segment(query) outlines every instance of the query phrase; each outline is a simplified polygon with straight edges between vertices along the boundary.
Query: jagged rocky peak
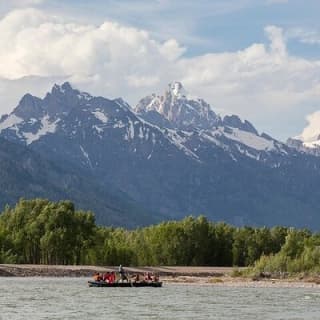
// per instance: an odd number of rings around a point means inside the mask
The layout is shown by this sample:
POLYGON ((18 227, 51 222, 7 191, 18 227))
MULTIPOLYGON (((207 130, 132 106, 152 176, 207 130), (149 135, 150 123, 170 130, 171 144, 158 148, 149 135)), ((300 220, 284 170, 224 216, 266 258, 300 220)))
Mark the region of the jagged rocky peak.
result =
POLYGON ((52 87, 51 92, 47 94, 43 100, 45 105, 46 105, 47 111, 50 117, 53 117, 59 114, 63 114, 68 113, 71 109, 92 99, 91 95, 85 92, 81 92, 78 90, 73 88, 69 82, 66 82, 61 85, 56 84, 52 87))
POLYGON ((221 124, 221 118, 213 111, 208 103, 201 99, 195 99, 188 96, 186 91, 181 83, 176 81, 168 85, 168 88, 163 95, 152 94, 140 100, 135 109, 136 112, 147 120, 152 122, 157 125, 161 125, 167 121, 169 121, 172 126, 179 129, 184 129, 192 127, 202 129, 209 129, 220 124, 221 124), (159 117, 155 117, 155 113, 161 114, 162 121, 159 122, 159 117), (157 119, 156 124, 153 120, 157 119))
POLYGON ((54 85, 51 90, 51 92, 47 93, 45 99, 49 97, 61 98, 70 97, 78 97, 79 94, 80 96, 80 91, 76 89, 73 88, 69 82, 66 82, 61 85, 55 84, 54 85))
POLYGON ((28 93, 24 95, 17 106, 13 111, 12 114, 26 121, 32 119, 39 119, 46 115, 52 118, 62 113, 66 113, 74 107, 80 104, 83 104, 87 102, 92 99, 91 95, 85 92, 81 92, 78 90, 73 88, 69 82, 66 82, 61 85, 56 84, 52 87, 51 91, 47 93, 44 99, 39 98, 28 93))
POLYGON ((28 93, 29 94, 25 94, 19 102, 18 106, 14 109, 13 114, 16 116, 25 120, 32 118, 38 118, 42 116, 44 112, 42 101, 40 98, 33 96, 32 95, 28 93))
POLYGON ((76 96, 80 99, 89 99, 93 97, 88 93, 86 92, 82 92, 77 89, 73 88, 71 84, 69 82, 65 82, 61 85, 55 84, 54 85, 51 90, 51 95, 63 97, 68 96, 76 96))
POLYGON ((244 131, 250 132, 254 134, 258 135, 258 131, 255 128, 250 122, 246 120, 242 121, 237 115, 233 115, 229 116, 225 116, 223 119, 223 125, 235 128, 237 128, 244 131))
POLYGON ((73 93, 73 91, 75 91, 79 92, 78 90, 74 90, 69 82, 66 82, 61 85, 55 84, 54 85, 51 91, 52 94, 59 95, 63 95, 71 93, 73 93))

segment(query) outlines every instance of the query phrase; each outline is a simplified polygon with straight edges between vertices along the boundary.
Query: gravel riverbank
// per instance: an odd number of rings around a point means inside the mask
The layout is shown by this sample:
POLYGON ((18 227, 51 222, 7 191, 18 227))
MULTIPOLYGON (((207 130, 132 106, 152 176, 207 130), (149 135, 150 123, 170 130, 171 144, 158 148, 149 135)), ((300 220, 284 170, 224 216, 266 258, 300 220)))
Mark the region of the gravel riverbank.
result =
MULTIPOLYGON (((4 264, 0 264, 0 276, 15 276, 24 277, 33 276, 56 277, 71 277, 90 276, 95 272, 117 271, 119 267, 111 266, 80 266, 48 265, 4 264)), ((220 277, 231 273, 234 268, 222 267, 169 267, 141 267, 137 268, 131 267, 125 267, 125 271, 131 274, 137 273, 152 272, 159 274, 161 276, 174 278, 179 276, 202 277, 220 277)))
MULTIPOLYGON (((311 287, 315 287, 320 288, 320 277, 293 278, 287 279, 265 279, 234 277, 232 275, 234 268, 230 267, 169 267, 141 267, 137 268, 129 267, 125 267, 125 271, 130 274, 152 272, 159 274, 163 282, 168 283, 183 284, 208 285, 238 287, 302 287, 306 288, 311 287)), ((50 265, 27 265, 5 264, 0 264, 0 277, 91 277, 95 271, 102 273, 109 271, 117 271, 119 267, 105 266, 107 267, 95 266, 72 266, 50 265)))

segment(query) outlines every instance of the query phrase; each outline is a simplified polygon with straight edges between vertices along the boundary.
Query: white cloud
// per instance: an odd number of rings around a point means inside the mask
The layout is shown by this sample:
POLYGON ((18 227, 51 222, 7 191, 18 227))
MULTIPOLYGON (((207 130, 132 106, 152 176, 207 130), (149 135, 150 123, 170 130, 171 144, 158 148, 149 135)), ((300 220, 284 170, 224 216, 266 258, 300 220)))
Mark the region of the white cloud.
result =
MULTIPOLYGON (((154 40, 148 32, 107 21, 98 26, 90 24, 71 23, 62 19, 48 15, 41 11, 33 9, 11 11, 0 23, 0 89, 12 87, 11 82, 16 84, 24 77, 33 78, 27 91, 37 94, 41 93, 52 85, 53 79, 68 80, 84 90, 111 98, 121 96, 133 104, 141 97, 152 92, 159 92, 172 80, 181 80, 189 92, 202 97, 223 113, 234 113, 253 121, 259 129, 266 130, 274 134, 274 129, 278 130, 277 135, 282 134, 284 139, 291 114, 301 115, 301 125, 305 114, 314 111, 313 107, 320 98, 320 62, 292 56, 287 51, 282 29, 275 26, 267 26, 265 31, 270 44, 257 43, 236 52, 210 53, 189 58, 184 56, 185 49, 174 38, 161 42, 154 40), (43 84, 37 87, 37 78, 43 84)), ((5 104, 4 95, 0 95, 1 113, 8 112, 14 106, 5 104)), ((15 93, 17 101, 21 96, 21 89, 11 93, 12 99, 15 93)))
POLYGON ((175 40, 169 40, 162 44, 151 39, 147 32, 128 27, 124 27, 116 23, 106 22, 99 26, 65 23, 54 17, 50 17, 35 9, 13 11, 0 21, 0 76, 10 79, 15 79, 25 76, 33 75, 42 76, 63 76, 70 75, 76 78, 84 78, 88 77, 110 82, 110 86, 116 79, 123 79, 129 76, 150 77, 150 65, 156 70, 158 65, 163 65, 176 59, 183 53, 184 49, 179 47, 175 40))
POLYGON ((286 32, 286 37, 290 39, 292 38, 296 39, 302 43, 313 45, 317 45, 320 44, 320 32, 317 30, 308 29, 302 28, 292 28, 286 32))
POLYGON ((320 111, 318 111, 311 114, 306 117, 308 124, 306 127, 299 136, 295 137, 305 142, 312 142, 318 140, 319 140, 320 130, 320 111))
POLYGON ((286 46, 283 35, 283 32, 281 28, 274 26, 269 26, 265 28, 265 31, 267 35, 270 40, 270 46, 272 53, 276 56, 281 59, 286 58, 287 54, 286 46))

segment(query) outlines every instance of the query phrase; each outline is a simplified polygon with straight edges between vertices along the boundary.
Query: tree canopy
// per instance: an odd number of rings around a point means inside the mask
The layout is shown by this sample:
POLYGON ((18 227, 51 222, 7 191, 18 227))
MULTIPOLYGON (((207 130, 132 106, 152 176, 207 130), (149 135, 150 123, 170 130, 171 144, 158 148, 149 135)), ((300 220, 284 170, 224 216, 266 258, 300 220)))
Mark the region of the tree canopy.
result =
POLYGON ((203 216, 195 217, 189 216, 179 221, 167 221, 159 224, 133 230, 96 225, 93 213, 76 210, 73 204, 69 201, 54 202, 43 199, 28 200, 22 199, 13 207, 6 207, 4 211, 0 216, 0 263, 53 264, 80 264, 141 266, 147 265, 224 266, 254 266, 258 270, 300 270, 304 268, 312 268, 315 264, 320 262, 320 236, 304 229, 300 230, 283 227, 263 228, 245 227, 235 227, 222 222, 212 222, 203 216))

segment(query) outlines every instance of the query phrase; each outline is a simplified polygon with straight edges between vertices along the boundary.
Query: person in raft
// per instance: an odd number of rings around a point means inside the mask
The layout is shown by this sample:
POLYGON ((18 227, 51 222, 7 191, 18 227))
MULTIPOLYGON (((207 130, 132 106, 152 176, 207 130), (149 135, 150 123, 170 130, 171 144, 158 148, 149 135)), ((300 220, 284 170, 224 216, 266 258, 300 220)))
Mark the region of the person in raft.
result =
POLYGON ((149 272, 145 273, 144 280, 148 282, 151 282, 152 280, 151 274, 152 273, 149 272))
POLYGON ((110 283, 114 283, 116 278, 115 273, 116 272, 108 272, 104 274, 103 279, 105 282, 110 283))
POLYGON ((101 275, 99 274, 101 273, 95 272, 93 276, 94 281, 101 281, 102 279, 101 275))
POLYGON ((123 281, 125 280, 128 281, 128 279, 126 275, 125 274, 124 268, 123 268, 121 264, 120 263, 119 270, 120 280, 123 281))
POLYGON ((110 278, 110 283, 114 283, 116 280, 116 275, 114 271, 112 273, 111 271, 110 278))
POLYGON ((110 276, 111 276, 110 272, 106 272, 103 276, 103 281, 104 281, 108 283, 110 283, 110 276))
POLYGON ((136 282, 140 282, 140 276, 138 272, 136 275, 135 273, 132 277, 133 280, 136 284, 136 282))

